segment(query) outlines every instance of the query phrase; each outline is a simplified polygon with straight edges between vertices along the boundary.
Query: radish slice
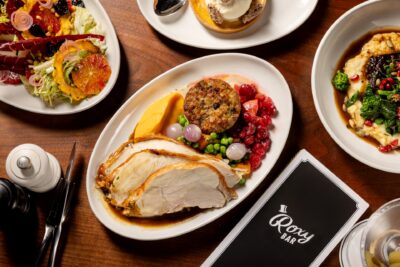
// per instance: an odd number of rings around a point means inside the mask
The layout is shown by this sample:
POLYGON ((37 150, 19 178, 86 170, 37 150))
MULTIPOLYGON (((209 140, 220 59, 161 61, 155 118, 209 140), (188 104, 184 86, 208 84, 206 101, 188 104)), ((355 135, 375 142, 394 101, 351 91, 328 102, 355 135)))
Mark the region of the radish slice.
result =
POLYGON ((32 25, 33 24, 33 20, 32 16, 30 16, 28 12, 18 10, 14 12, 13 12, 10 17, 12 26, 17 30, 20 31, 25 31, 29 29, 32 25))
POLYGON ((29 84, 30 84, 35 87, 38 87, 42 85, 43 83, 43 81, 38 75, 34 74, 30 76, 28 80, 29 84))
POLYGON ((53 4, 53 1, 51 0, 37 0, 38 3, 43 7, 48 9, 52 8, 53 4))

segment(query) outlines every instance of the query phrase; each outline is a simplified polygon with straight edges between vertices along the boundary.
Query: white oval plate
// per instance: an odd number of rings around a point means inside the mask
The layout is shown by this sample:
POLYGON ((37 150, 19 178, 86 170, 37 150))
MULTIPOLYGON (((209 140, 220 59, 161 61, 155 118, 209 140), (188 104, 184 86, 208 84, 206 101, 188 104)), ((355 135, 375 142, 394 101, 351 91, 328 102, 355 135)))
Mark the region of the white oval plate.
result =
POLYGON ((400 28, 400 18, 397 11, 400 10, 400 1, 396 0, 376 0, 365 2, 353 8, 340 17, 330 28, 326 33, 319 46, 314 59, 312 71, 312 91, 315 105, 319 116, 327 131, 340 147, 353 157, 365 164, 380 170, 396 173, 400 173, 399 154, 395 153, 384 154, 378 151, 376 147, 366 142, 347 129, 335 104, 334 91, 331 81, 335 71, 336 65, 349 46, 355 41, 371 31, 376 29, 396 26, 400 28))
POLYGON ((0 85, 0 101, 4 102, 17 108, 32 112, 41 114, 58 115, 77 113, 90 108, 98 103, 107 96, 114 86, 119 73, 120 63, 120 50, 118 40, 113 26, 107 14, 98 0, 86 1, 84 3, 86 7, 101 26, 102 29, 105 33, 105 38, 107 46, 107 50, 106 55, 110 65, 112 72, 108 82, 103 90, 97 95, 89 98, 76 105, 72 105, 66 102, 53 107, 47 106, 39 97, 35 97, 30 94, 23 85, 0 85))
POLYGON ((153 28, 165 36, 175 41, 183 44, 200 48, 222 50, 246 48, 270 42, 286 35, 298 28, 311 14, 317 5, 318 0, 304 0, 300 1, 286 0, 267 0, 267 6, 260 18, 251 26, 247 29, 241 32, 229 34, 223 34, 214 32, 207 29, 200 24, 190 6, 191 5, 187 5, 176 13, 166 17, 160 17, 155 14, 153 10, 153 0, 137 0, 138 5, 142 14, 153 28))
POLYGON ((86 187, 90 205, 97 218, 109 229, 125 237, 142 240, 156 240, 178 236, 196 229, 220 217, 244 200, 264 179, 276 162, 285 144, 290 128, 292 116, 292 102, 290 90, 284 78, 278 70, 269 63, 256 57, 243 54, 228 53, 208 56, 193 60, 178 66, 166 72, 145 85, 127 101, 116 113, 106 126, 96 143, 89 162, 86 180, 86 187), (127 141, 130 134, 146 108, 157 99, 175 89, 181 88, 187 84, 205 77, 223 73, 236 74, 242 75, 254 81, 259 85, 261 90, 272 98, 278 110, 278 115, 272 120, 275 126, 271 133, 272 145, 260 168, 254 172, 244 187, 237 189, 238 198, 230 202, 223 208, 204 211, 193 217, 176 224, 158 227, 145 227, 123 221, 111 213, 108 206, 104 201, 99 190, 95 188, 95 178, 99 164, 103 162, 110 154, 125 141, 127 141))

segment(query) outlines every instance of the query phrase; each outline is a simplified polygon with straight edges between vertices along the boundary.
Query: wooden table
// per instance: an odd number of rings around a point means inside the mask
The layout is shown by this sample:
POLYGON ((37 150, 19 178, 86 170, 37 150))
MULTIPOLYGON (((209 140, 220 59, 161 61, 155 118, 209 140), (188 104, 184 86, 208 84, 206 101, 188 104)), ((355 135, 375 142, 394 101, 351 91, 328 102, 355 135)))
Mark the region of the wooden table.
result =
MULTIPOLYGON (((85 179, 86 169, 92 149, 100 133, 110 118, 124 101, 148 81, 175 66, 189 60, 216 52, 184 46, 162 36, 152 29, 142 16, 135 1, 131 0, 105 1, 101 0, 114 25, 121 45, 121 71, 115 88, 107 98, 94 108, 75 115, 55 117, 33 114, 0 103, 0 135, 2 142, 0 149, 0 176, 5 177, 5 160, 12 148, 22 143, 35 143, 56 156, 65 168, 73 141, 77 141, 79 145, 79 172, 82 176, 82 182, 79 187, 77 199, 69 225, 62 260, 62 266, 196 266, 201 264, 256 200, 266 189, 300 148, 305 148, 365 199, 371 205, 365 217, 384 203, 399 196, 400 180, 398 176, 373 169, 355 160, 341 149, 326 132, 318 117, 313 104, 310 81, 313 58, 321 38, 333 22, 347 10, 364 1, 358 0, 321 0, 311 17, 299 28, 291 34, 277 41, 265 45, 239 51, 257 56, 270 62, 280 70, 288 81, 293 96, 294 114, 290 135, 285 148, 278 162, 262 184, 243 202, 236 208, 218 220, 196 231, 174 239, 154 242, 142 242, 123 238, 106 229, 95 217, 90 209, 86 194, 85 179)), ((43 234, 45 217, 52 193, 36 197, 38 206, 37 217, 27 221, 23 220, 12 225, 0 224, 0 266, 30 266, 43 234)), ((337 247, 326 260, 322 266, 339 266, 337 247)))

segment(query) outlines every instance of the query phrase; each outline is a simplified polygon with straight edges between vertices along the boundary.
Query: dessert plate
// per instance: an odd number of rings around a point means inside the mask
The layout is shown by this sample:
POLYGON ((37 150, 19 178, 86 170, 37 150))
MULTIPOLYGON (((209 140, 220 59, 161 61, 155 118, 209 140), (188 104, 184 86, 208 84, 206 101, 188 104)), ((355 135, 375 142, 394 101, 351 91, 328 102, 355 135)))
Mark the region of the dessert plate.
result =
POLYGON ((287 139, 291 124, 292 114, 292 100, 290 91, 287 83, 279 71, 269 63, 256 57, 244 54, 228 53, 203 57, 188 62, 178 66, 166 72, 145 85, 129 99, 122 106, 108 123, 97 141, 89 161, 86 180, 86 187, 90 205, 97 218, 109 229, 125 237, 142 240, 153 240, 169 238, 190 232, 215 220, 229 211, 242 201, 261 183, 279 158, 287 139), (274 128, 270 131, 272 143, 271 148, 262 162, 261 167, 254 172, 243 187, 237 189, 238 198, 229 202, 223 208, 206 210, 201 212, 194 216, 176 223, 163 226, 145 226, 123 220, 112 212, 107 203, 103 200, 104 196, 100 190, 96 188, 95 179, 99 165, 121 144, 128 139, 135 126, 146 108, 157 99, 171 91, 184 86, 193 81, 209 76, 228 73, 242 75, 257 83, 260 89, 274 101, 278 114, 273 120, 274 128))
POLYGON ((106 85, 98 95, 91 97, 75 105, 65 102, 52 107, 47 106, 39 97, 35 97, 30 94, 23 85, 8 85, 0 84, 0 101, 4 102, 17 108, 32 112, 41 114, 58 115, 77 113, 90 108, 98 103, 108 95, 114 86, 118 76, 120 67, 120 52, 119 43, 113 26, 106 12, 101 5, 99 0, 93 0, 91 1, 83 1, 86 7, 95 19, 100 24, 103 31, 104 31, 107 48, 106 56, 110 65, 112 73, 106 85))
POLYGON ((254 24, 242 32, 225 34, 213 32, 204 27, 197 19, 191 8, 188 4, 176 13, 166 17, 160 17, 155 14, 153 10, 153 1, 147 0, 136 0, 141 12, 151 26, 160 33, 169 38, 177 42, 187 45, 200 48, 222 50, 245 48, 267 43, 282 37, 297 29, 311 14, 317 5, 318 0, 304 0, 300 1, 286 0, 268 0, 264 11, 254 24))

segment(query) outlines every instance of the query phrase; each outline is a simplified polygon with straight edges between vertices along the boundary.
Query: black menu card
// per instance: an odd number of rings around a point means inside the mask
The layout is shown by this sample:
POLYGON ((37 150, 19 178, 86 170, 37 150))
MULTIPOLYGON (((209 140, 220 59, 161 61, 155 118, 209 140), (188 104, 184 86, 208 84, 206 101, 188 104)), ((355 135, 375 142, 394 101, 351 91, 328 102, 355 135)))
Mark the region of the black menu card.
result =
POLYGON ((367 203, 331 172, 305 150, 301 150, 277 179, 221 243, 203 264, 202 266, 278 266, 282 267, 289 266, 319 266, 361 216, 368 207, 367 203))

